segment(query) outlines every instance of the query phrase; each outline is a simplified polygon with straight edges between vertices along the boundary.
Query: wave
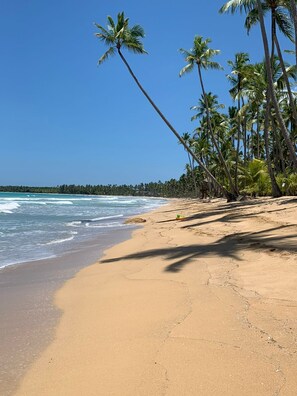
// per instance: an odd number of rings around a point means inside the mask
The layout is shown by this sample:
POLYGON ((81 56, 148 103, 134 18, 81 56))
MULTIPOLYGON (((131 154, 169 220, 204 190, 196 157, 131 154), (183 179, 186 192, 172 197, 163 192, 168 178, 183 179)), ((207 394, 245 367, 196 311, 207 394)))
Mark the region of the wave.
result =
POLYGON ((123 217, 123 214, 119 214, 119 215, 108 216, 104 217, 100 217, 88 220, 83 220, 85 223, 85 221, 90 222, 94 222, 103 220, 107 220, 110 219, 123 217))
POLYGON ((16 202, 12 202, 8 203, 0 204, 0 213, 4 213, 11 214, 13 210, 18 208, 20 205, 16 202))
POLYGON ((65 224, 67 225, 65 226, 72 227, 77 227, 81 225, 83 223, 80 221, 73 221, 65 224))
POLYGON ((57 205, 73 205, 73 202, 72 201, 68 201, 64 200, 65 201, 58 201, 50 202, 46 202, 46 204, 57 205))
POLYGON ((85 226, 89 228, 107 228, 122 227, 127 225, 117 222, 113 222, 111 223, 98 224, 90 223, 86 223, 85 226))
POLYGON ((5 263, 0 263, 0 270, 2 270, 6 268, 7 267, 25 263, 28 262, 33 262, 43 260, 56 258, 57 256, 53 254, 49 254, 51 255, 47 255, 39 257, 35 257, 24 259, 15 259, 11 261, 3 262, 5 263))
POLYGON ((72 237, 61 239, 55 240, 48 242, 42 245, 45 246, 57 244, 59 244, 70 241, 74 239, 75 235, 70 236, 72 237))
MULTIPOLYGON (((116 215, 100 217, 89 219, 76 220, 66 223, 66 226, 71 227, 78 227, 82 225, 82 224, 86 226, 87 227, 89 227, 89 224, 92 223, 99 222, 105 220, 109 220, 118 218, 122 218, 124 215, 122 214, 118 214, 120 215, 116 215)), ((103 227, 107 226, 106 223, 104 223, 99 227, 103 227)), ((121 223, 116 223, 119 224, 121 223)))

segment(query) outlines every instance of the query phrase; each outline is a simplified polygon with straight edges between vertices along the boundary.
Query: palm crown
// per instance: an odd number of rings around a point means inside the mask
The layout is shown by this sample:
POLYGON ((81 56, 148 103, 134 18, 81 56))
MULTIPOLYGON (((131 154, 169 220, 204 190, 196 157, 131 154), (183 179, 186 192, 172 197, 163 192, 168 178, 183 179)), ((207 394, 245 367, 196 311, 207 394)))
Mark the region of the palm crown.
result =
MULTIPOLYGON (((273 13, 273 16, 278 27, 281 32, 292 41, 294 40, 293 33, 293 29, 288 9, 288 0, 262 0, 261 2, 263 13, 265 14, 270 11, 273 13)), ((238 9, 241 13, 243 11, 247 13, 247 16, 245 22, 245 26, 248 32, 250 31, 251 27, 259 22, 259 16, 257 4, 257 1, 253 0, 230 0, 220 8, 220 13, 232 12, 230 13, 234 14, 238 9)))
POLYGON ((184 49, 180 49, 180 52, 184 55, 185 59, 188 64, 179 72, 180 76, 187 72, 190 72, 196 64, 203 69, 222 69, 218 62, 210 61, 212 57, 220 53, 220 50, 209 49, 208 45, 212 40, 208 39, 203 40, 203 37, 199 36, 195 36, 194 40, 194 44, 193 48, 188 51, 184 49))
POLYGON ((139 25, 135 25, 130 28, 129 25, 129 18, 125 18, 124 12, 120 12, 117 17, 117 23, 115 23, 111 16, 107 17, 108 22, 107 29, 95 22, 95 26, 99 29, 99 33, 94 34, 106 45, 110 47, 101 57, 98 62, 100 64, 107 60, 109 56, 113 55, 123 47, 135 53, 142 54, 147 53, 144 48, 141 40, 145 35, 143 28, 139 25))

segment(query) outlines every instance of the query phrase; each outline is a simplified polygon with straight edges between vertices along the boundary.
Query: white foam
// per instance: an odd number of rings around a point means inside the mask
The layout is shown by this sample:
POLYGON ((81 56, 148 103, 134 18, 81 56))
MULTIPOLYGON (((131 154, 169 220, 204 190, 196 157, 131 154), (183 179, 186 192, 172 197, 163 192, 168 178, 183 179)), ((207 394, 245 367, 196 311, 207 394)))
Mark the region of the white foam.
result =
POLYGON ((83 223, 80 221, 73 221, 66 224, 66 225, 70 227, 77 227, 83 223))
POLYGON ((62 239, 54 240, 49 242, 43 245, 49 245, 60 244, 65 242, 70 241, 74 239, 74 235, 70 236, 72 237, 62 239))
POLYGON ((127 225, 116 222, 111 222, 113 223, 96 224, 90 223, 86 223, 85 226, 89 228, 110 228, 126 226, 127 225))
POLYGON ((13 210, 18 208, 20 205, 16 202, 10 202, 8 203, 0 204, 0 213, 4 213, 11 214, 13 210))
POLYGON ((51 259, 57 257, 56 255, 49 255, 45 256, 36 258, 29 258, 25 260, 18 260, 10 261, 0 264, 0 270, 2 270, 7 267, 11 266, 18 265, 28 262, 32 262, 39 261, 47 259, 51 259))
POLYGON ((97 221, 110 219, 123 217, 123 214, 119 214, 119 215, 108 216, 104 217, 100 217, 88 220, 91 222, 95 222, 97 221))
POLYGON ((47 204, 58 205, 73 205, 73 202, 71 201, 62 200, 64 201, 59 201, 47 202, 47 204))

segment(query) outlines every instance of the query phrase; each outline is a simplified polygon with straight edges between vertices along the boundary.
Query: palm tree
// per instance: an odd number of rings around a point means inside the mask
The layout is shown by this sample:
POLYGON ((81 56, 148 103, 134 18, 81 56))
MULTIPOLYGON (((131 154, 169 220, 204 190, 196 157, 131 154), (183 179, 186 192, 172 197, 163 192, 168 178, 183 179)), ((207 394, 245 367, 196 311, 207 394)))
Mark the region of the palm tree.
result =
POLYGON ((264 49, 266 66, 267 75, 268 81, 268 101, 272 100, 271 101, 275 111, 277 120, 280 128, 289 150, 291 159, 294 167, 297 171, 297 162, 296 151, 290 139, 290 137, 281 114, 277 99, 274 88, 272 71, 267 37, 261 1, 257 0, 257 4, 262 37, 264 49))
POLYGON ((161 118, 192 157, 225 195, 228 200, 230 200, 234 198, 232 194, 223 186, 218 181, 193 152, 180 135, 166 118, 144 89, 130 67, 121 50, 124 48, 137 54, 146 54, 146 52, 141 41, 145 34, 143 28, 139 25, 135 25, 130 28, 129 25, 129 18, 125 18, 124 12, 122 12, 117 15, 117 23, 115 23, 111 16, 107 16, 108 24, 107 29, 96 23, 95 24, 99 31, 100 32, 95 34, 97 38, 110 48, 102 55, 98 62, 100 65, 111 56, 117 53, 127 68, 130 74, 139 88, 161 118))
MULTIPOLYGON (((196 197, 198 197, 198 192, 195 174, 195 168, 194 159, 187 153, 188 154, 188 158, 189 164, 188 164, 190 172, 192 177, 195 194, 196 197)), ((193 143, 193 139, 189 133, 187 132, 185 133, 184 133, 182 137, 184 141, 188 144, 189 147, 191 147, 193 143)))
POLYGON ((211 124, 209 106, 207 100, 207 95, 204 86, 202 75, 202 69, 206 70, 211 69, 219 70, 223 68, 218 63, 211 60, 214 56, 220 53, 220 50, 209 49, 208 44, 212 41, 209 39, 203 40, 202 36, 195 36, 194 40, 194 44, 193 48, 188 51, 184 49, 180 49, 180 52, 184 55, 187 65, 180 71, 179 75, 181 76, 193 70, 197 65, 199 80, 206 108, 207 125, 214 145, 217 151, 218 156, 226 174, 232 193, 235 197, 239 195, 238 191, 237 191, 233 182, 232 177, 215 138, 212 126, 211 124))
POLYGON ((218 100, 218 96, 210 92, 206 94, 204 98, 203 94, 199 100, 198 105, 193 106, 189 109, 196 111, 197 113, 193 116, 191 117, 191 121, 193 121, 204 116, 207 116, 207 110, 209 111, 210 117, 214 114, 220 109, 224 109, 226 107, 222 104, 219 104, 218 100))
MULTIPOLYGON (((275 12, 278 6, 286 4, 286 0, 275 0, 277 1, 267 0, 261 3, 261 0, 229 0, 220 10, 221 13, 231 11, 232 14, 238 9, 249 13, 250 17, 256 18, 260 24, 262 38, 265 56, 266 67, 268 82, 268 87, 267 100, 272 102, 272 105, 275 111, 277 120, 290 154, 294 169, 297 169, 297 160, 296 151, 294 146, 290 139, 290 137, 279 108, 273 83, 273 79, 271 65, 271 61, 272 57, 269 53, 269 48, 264 19, 264 13, 263 8, 265 11, 269 8, 273 10, 275 19, 275 12), (254 17, 255 13, 258 16, 254 17)), ((284 27, 286 23, 279 23, 280 30, 284 27)), ((272 38, 272 48, 275 40, 272 38)), ((272 33, 274 38, 276 33, 272 33)), ((270 108, 268 105, 266 109, 270 108)), ((284 15, 281 12, 280 15, 284 15)), ((248 27, 247 23, 245 27, 248 27)), ((286 30, 288 33, 289 29, 286 30)), ((272 54, 273 56, 273 49, 272 54)))
MULTIPOLYGON (((283 78, 286 85, 287 90, 290 102, 292 109, 293 121, 296 131, 297 129, 297 112, 287 71, 280 46, 277 34, 276 26, 278 26, 279 30, 288 38, 292 41, 294 41, 292 25, 290 18, 288 14, 288 0, 267 0, 263 3, 262 1, 263 16, 269 11, 271 12, 271 62, 273 62, 274 54, 276 48, 283 74, 283 78)), ((245 23, 248 33, 253 25, 259 22, 259 15, 257 6, 249 12, 245 23)))
MULTIPOLYGON (((242 120, 240 114, 242 96, 242 92, 245 76, 245 72, 247 65, 249 61, 249 54, 242 52, 235 54, 235 60, 233 61, 229 60, 228 63, 231 68, 231 74, 227 76, 232 85, 232 87, 229 92, 234 100, 237 100, 237 122, 238 126, 237 128, 238 132, 237 137, 236 160, 235 169, 235 185, 238 186, 238 171, 239 155, 241 134, 242 120)), ((245 133, 243 137, 244 151, 244 163, 246 160, 246 128, 244 128, 245 133)))

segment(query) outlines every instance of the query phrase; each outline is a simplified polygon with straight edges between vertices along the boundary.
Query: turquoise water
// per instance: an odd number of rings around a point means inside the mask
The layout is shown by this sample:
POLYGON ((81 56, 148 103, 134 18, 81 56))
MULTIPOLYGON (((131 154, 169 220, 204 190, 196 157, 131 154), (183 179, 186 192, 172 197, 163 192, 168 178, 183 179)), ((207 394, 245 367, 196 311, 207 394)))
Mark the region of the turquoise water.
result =
POLYGON ((165 203, 165 200, 160 199, 136 197, 102 196, 63 195, 47 194, 6 193, 0 193, 0 268, 14 264, 60 256, 67 252, 75 250, 76 246, 86 241, 97 238, 104 234, 112 234, 113 230, 132 227, 124 224, 124 220, 128 217, 151 210, 165 203))

